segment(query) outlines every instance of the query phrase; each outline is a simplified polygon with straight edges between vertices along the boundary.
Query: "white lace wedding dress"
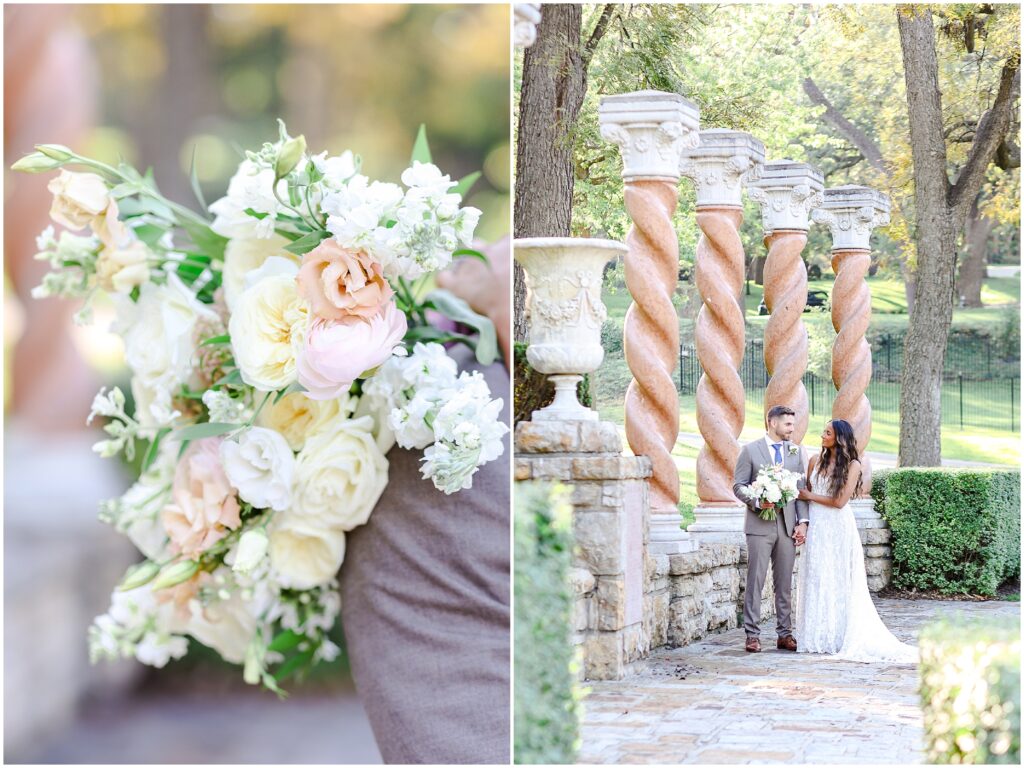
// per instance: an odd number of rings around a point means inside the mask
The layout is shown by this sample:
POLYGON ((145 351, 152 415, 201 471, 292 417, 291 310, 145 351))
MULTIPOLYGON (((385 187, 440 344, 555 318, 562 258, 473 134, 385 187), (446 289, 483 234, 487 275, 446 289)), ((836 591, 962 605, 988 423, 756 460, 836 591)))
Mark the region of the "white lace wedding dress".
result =
MULTIPOLYGON (((797 619, 796 636, 800 652, 830 654, 846 659, 865 662, 918 663, 918 649, 901 642, 888 630, 878 615, 868 589, 862 545, 853 513, 848 504, 840 509, 811 502, 807 537, 800 560, 797 585, 796 607, 797 619)), ((815 474, 811 480, 813 493, 828 495, 828 480, 815 474)))

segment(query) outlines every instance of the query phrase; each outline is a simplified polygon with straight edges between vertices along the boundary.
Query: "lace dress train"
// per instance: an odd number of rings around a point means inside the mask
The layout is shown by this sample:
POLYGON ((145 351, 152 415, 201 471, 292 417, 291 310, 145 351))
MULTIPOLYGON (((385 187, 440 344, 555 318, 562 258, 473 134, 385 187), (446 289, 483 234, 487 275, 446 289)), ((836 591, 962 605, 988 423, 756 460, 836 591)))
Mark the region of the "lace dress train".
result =
MULTIPOLYGON (((796 634, 800 652, 830 654, 846 659, 865 662, 918 663, 918 648, 900 642, 887 628, 877 613, 868 588, 862 544, 850 505, 838 509, 811 502, 810 523, 798 573, 796 602, 797 624, 796 634)), ((825 480, 815 475, 812 479, 812 492, 823 495, 828 492, 825 480)))

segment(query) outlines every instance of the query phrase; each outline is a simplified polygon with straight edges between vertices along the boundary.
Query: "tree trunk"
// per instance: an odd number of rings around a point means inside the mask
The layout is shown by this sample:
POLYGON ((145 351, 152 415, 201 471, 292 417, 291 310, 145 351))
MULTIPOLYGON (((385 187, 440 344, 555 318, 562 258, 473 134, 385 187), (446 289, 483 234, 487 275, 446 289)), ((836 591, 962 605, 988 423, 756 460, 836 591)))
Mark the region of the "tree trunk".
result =
POLYGON ((976 308, 982 307, 981 290, 986 271, 986 266, 989 237, 995 225, 994 220, 979 213, 980 195, 975 197, 971 207, 964 237, 964 248, 957 280, 957 293, 965 307, 976 308))
POLYGON ((941 389, 947 336, 952 317, 955 256, 955 236, 952 213, 947 203, 948 186, 947 163, 933 26, 930 12, 916 7, 897 11, 905 74, 916 199, 916 228, 917 258, 915 307, 906 336, 901 380, 899 466, 938 466, 941 462, 941 389))
MULTIPOLYGON (((573 185, 573 145, 569 134, 576 122, 586 93, 586 64, 581 54, 582 6, 567 4, 544 4, 535 43, 525 51, 524 56, 517 137, 514 224, 515 237, 570 236, 573 185)), ((526 341, 525 285, 521 268, 516 264, 514 277, 515 341, 526 341)))
POLYGON ((905 74, 915 188, 917 261, 915 303, 906 337, 901 381, 899 466, 938 466, 941 462, 941 388, 947 340, 953 310, 957 236, 967 221, 971 201, 978 196, 988 167, 1007 134, 1012 120, 1011 108, 1019 88, 1018 62, 1010 58, 1003 66, 998 90, 991 107, 981 116, 970 152, 955 184, 949 182, 932 12, 926 6, 899 6, 897 14, 905 74))

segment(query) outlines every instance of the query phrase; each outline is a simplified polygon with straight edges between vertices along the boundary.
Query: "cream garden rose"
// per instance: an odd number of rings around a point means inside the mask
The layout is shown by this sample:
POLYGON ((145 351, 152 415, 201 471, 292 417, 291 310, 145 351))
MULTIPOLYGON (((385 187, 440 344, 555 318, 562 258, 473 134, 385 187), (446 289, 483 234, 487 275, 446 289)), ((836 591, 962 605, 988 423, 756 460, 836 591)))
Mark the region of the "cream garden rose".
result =
POLYGON ((336 574, 345 557, 346 537, 343 531, 311 524, 291 514, 285 514, 274 519, 269 528, 269 551, 270 562, 280 584, 291 589, 308 589, 328 583, 336 574))
POLYGON ((365 523, 388 482, 388 461, 381 452, 372 433, 374 421, 367 417, 337 422, 337 428, 329 432, 323 432, 309 439, 297 459, 291 517, 319 527, 347 531, 365 523))
POLYGON ((283 436, 276 431, 260 427, 251 427, 243 432, 237 439, 224 440, 220 446, 220 454, 225 473, 231 482, 237 489, 241 498, 258 509, 270 509, 281 511, 287 509, 290 503, 295 462, 292 450, 283 436))
POLYGON ((308 323, 308 305, 298 294, 294 275, 276 274, 264 278, 245 290, 238 298, 229 325, 232 349, 243 379, 248 384, 262 391, 272 391, 284 388, 296 381, 296 360, 301 351, 308 323))
POLYGON ((81 230, 88 226, 98 217, 102 216, 107 209, 110 199, 107 185, 100 176, 92 173, 77 173, 61 169, 59 176, 49 182, 47 188, 54 196, 50 212, 51 218, 56 222, 72 230, 81 230))
POLYGON ((228 241, 225 250, 222 282, 225 301, 229 310, 234 311, 235 303, 245 288, 245 279, 249 273, 261 267, 270 258, 275 257, 287 259, 298 266, 300 259, 284 250, 289 241, 279 235, 273 234, 267 238, 250 237, 242 238, 234 238, 228 241))
POLYGON ((356 401, 346 393, 339 398, 328 400, 313 400, 300 393, 292 393, 285 396, 275 403, 267 403, 256 419, 259 425, 274 430, 282 435, 293 451, 301 451, 307 440, 328 426, 336 418, 344 419, 351 415, 356 401))

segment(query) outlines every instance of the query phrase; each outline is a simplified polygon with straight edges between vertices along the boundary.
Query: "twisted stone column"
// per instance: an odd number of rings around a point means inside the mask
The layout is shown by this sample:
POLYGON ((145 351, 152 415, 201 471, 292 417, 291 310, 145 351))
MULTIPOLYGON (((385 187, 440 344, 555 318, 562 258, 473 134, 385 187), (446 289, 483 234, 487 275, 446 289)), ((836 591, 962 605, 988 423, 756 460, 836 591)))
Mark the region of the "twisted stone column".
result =
POLYGON ((832 407, 832 417, 849 421, 854 430, 865 476, 861 500, 853 507, 859 518, 879 519, 867 494, 871 484, 871 465, 865 453, 872 433, 871 406, 865 393, 872 377, 872 358, 870 346, 865 339, 871 316, 871 294, 865 278, 870 264, 870 237, 872 229, 889 224, 890 201, 886 195, 866 187, 849 185, 825 190, 823 204, 813 215, 815 221, 828 226, 832 235, 832 265, 836 275, 831 298, 833 326, 837 333, 832 356, 832 380, 838 392, 832 407))
POLYGON ((741 297, 746 259, 738 231, 742 220, 742 186, 759 176, 764 157, 764 145, 749 134, 732 130, 709 129, 700 132, 701 145, 683 155, 680 173, 693 181, 697 195, 697 224, 701 231, 695 254, 695 281, 703 302, 695 326, 696 351, 702 370, 696 393, 697 422, 704 442, 697 459, 697 491, 700 501, 695 510, 695 522, 689 530, 703 540, 735 539, 742 536, 744 507, 733 495, 732 481, 745 414, 745 394, 739 371, 744 353, 744 313, 741 297))
POLYGON ((673 375, 679 348, 678 318, 672 302, 678 276, 678 244, 672 220, 676 205, 680 153, 698 142, 698 111, 695 105, 675 94, 647 91, 603 98, 599 109, 602 137, 617 144, 623 156, 626 208, 634 224, 627 238, 626 283, 634 300, 626 315, 623 333, 625 356, 633 376, 625 398, 626 437, 633 452, 651 458, 653 469, 650 487, 651 525, 651 551, 680 552, 695 548, 688 535, 679 528, 679 477, 671 452, 678 436, 678 396, 673 375))
POLYGON ((765 243, 769 250, 764 272, 764 299, 771 315, 765 329, 764 350, 765 364, 771 378, 765 393, 764 409, 765 415, 774 405, 788 405, 796 411, 796 423, 792 441, 799 444, 806 434, 809 416, 807 394, 802 381, 807 365, 807 335, 802 318, 807 298, 807 275, 801 256, 810 226, 810 211, 822 203, 823 178, 819 170, 805 163, 779 161, 766 164, 763 176, 750 190, 750 197, 761 204, 765 243))

